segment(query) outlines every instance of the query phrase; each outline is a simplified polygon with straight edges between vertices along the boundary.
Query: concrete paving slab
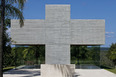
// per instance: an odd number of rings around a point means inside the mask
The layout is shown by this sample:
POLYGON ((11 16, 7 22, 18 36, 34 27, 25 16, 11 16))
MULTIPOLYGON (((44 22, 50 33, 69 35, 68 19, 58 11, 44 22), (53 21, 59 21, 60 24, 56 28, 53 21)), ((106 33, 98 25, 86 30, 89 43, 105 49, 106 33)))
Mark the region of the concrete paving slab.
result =
MULTIPOLYGON (((116 74, 115 74, 103 69, 76 69, 75 72, 76 72, 78 76, 76 77, 116 77, 116 74)), ((4 72, 3 77, 41 77, 40 74, 40 69, 22 69, 14 70, 14 69, 6 72, 4 72)))
POLYGON ((76 77, 116 77, 116 74, 113 73, 103 69, 76 69, 75 72, 79 75, 76 77))

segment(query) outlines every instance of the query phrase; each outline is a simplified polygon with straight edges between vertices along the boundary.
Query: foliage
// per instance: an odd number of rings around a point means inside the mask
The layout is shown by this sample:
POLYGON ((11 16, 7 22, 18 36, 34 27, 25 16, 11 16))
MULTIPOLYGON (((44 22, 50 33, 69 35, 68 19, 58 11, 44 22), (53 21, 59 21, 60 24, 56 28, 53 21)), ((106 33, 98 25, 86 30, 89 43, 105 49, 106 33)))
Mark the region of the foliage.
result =
POLYGON ((79 60, 85 60, 87 58, 87 54, 88 50, 87 51, 87 46, 71 46, 71 60, 75 60, 76 61, 75 64, 77 64, 78 63, 79 65, 79 60))
POLYGON ((26 48, 22 47, 13 47, 11 53, 13 55, 12 60, 12 65, 15 66, 13 65, 18 66, 23 63, 23 55, 22 51, 26 48))
MULTIPOLYGON (((5 0, 5 22, 6 20, 6 19, 17 18, 15 19, 21 19, 19 20, 20 22, 20 23, 21 28, 24 24, 23 19, 24 19, 23 15, 23 11, 24 5, 26 1, 27 0, 5 0)), ((0 4, 0 9, 1 7, 1 2, 0 4)), ((1 10, 0 13, 1 15, 1 10)), ((1 16, 0 18, 1 20, 1 16)))
POLYGON ((100 62, 101 68, 109 68, 114 67, 114 63, 109 59, 107 55, 108 53, 108 51, 101 51, 100 54, 100 62))
POLYGON ((100 58, 100 47, 98 46, 78 46, 74 45, 76 46, 71 46, 71 60, 74 65, 74 63, 77 64, 92 64, 99 65, 100 63, 99 64, 100 58))
POLYGON ((10 70, 16 67, 13 66, 11 67, 7 67, 3 68, 3 72, 10 70))
POLYGON ((4 48, 3 57, 3 67, 5 67, 9 65, 10 64, 10 60, 8 59, 10 59, 12 55, 11 56, 11 51, 10 40, 11 40, 8 33, 7 32, 9 25, 9 20, 7 18, 5 22, 4 32, 2 33, 4 33, 3 42, 3 50, 4 48))
POLYGON ((38 45, 40 46, 31 46, 27 48, 23 51, 23 55, 24 53, 23 57, 25 61, 33 60, 34 61, 35 59, 35 62, 33 63, 38 64, 38 61, 44 61, 45 57, 45 47, 42 45, 38 45))
POLYGON ((116 43, 114 43, 110 46, 107 56, 108 54, 108 58, 113 61, 113 62, 116 66, 116 43))
MULTIPOLYGON (((3 32, 4 30, 3 34, 4 38, 3 36, 3 50, 4 48, 3 55, 3 67, 6 67, 12 65, 12 63, 11 63, 13 55, 12 56, 10 42, 11 38, 9 37, 9 33, 7 33, 7 29, 9 29, 10 25, 10 19, 12 18, 21 19, 19 20, 20 22, 20 26, 22 27, 24 23, 23 20, 24 19, 23 14, 24 2, 25 4, 26 0, 5 0, 5 24, 4 28, 3 32)), ((0 9, 1 9, 1 0, 0 2, 0 9)), ((1 14, 1 10, 0 10, 0 14, 1 14)), ((1 17, 0 15, 0 19, 1 21, 1 17)))
POLYGON ((116 69, 105 69, 111 72, 116 74, 116 69))
POLYGON ((24 47, 20 46, 17 46, 12 48, 12 53, 11 54, 13 55, 12 60, 12 64, 13 66, 16 65, 14 66, 25 65, 32 65, 36 64, 37 65, 45 62, 45 46, 41 45, 37 46, 22 46, 24 47))

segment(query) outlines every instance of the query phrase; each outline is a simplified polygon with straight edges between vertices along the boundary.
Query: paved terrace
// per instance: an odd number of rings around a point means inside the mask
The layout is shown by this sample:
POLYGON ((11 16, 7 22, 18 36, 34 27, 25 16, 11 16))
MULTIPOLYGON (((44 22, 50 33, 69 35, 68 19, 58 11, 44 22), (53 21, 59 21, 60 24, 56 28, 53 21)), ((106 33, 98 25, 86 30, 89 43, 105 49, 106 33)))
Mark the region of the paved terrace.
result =
MULTIPOLYGON (((116 77, 116 74, 115 74, 103 69, 78 69, 74 70, 78 73, 78 76, 76 77, 116 77)), ((40 74, 40 69, 22 69, 14 70, 14 69, 6 72, 4 72, 3 77, 41 77, 40 74)))

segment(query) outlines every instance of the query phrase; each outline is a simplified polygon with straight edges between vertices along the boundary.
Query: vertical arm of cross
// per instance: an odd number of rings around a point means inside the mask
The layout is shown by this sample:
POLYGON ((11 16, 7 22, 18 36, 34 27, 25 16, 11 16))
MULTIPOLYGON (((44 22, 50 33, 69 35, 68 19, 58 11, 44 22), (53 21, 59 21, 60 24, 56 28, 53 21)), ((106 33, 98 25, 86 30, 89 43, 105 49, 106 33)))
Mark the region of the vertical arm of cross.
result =
POLYGON ((45 23, 46 31, 45 29, 46 33, 46 64, 70 64, 70 24, 69 26, 70 18, 70 5, 46 5, 46 13, 45 17, 46 16, 45 23))

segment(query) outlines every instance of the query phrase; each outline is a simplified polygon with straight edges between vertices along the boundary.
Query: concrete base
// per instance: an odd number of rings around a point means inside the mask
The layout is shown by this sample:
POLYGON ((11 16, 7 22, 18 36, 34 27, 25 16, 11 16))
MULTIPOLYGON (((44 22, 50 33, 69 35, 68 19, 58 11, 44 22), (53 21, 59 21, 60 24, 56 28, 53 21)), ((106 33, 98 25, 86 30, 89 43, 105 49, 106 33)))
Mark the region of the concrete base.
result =
POLYGON ((75 72, 75 65, 73 64, 68 65, 62 64, 42 64, 41 67, 41 77, 73 77, 73 76, 75 72))
MULTIPOLYGON (((116 74, 113 73, 103 69, 75 69, 75 72, 79 74, 78 75, 77 77, 116 77, 116 74)), ((3 73, 3 77, 42 77, 40 74, 40 69, 19 69, 17 70, 10 70, 3 73)))

